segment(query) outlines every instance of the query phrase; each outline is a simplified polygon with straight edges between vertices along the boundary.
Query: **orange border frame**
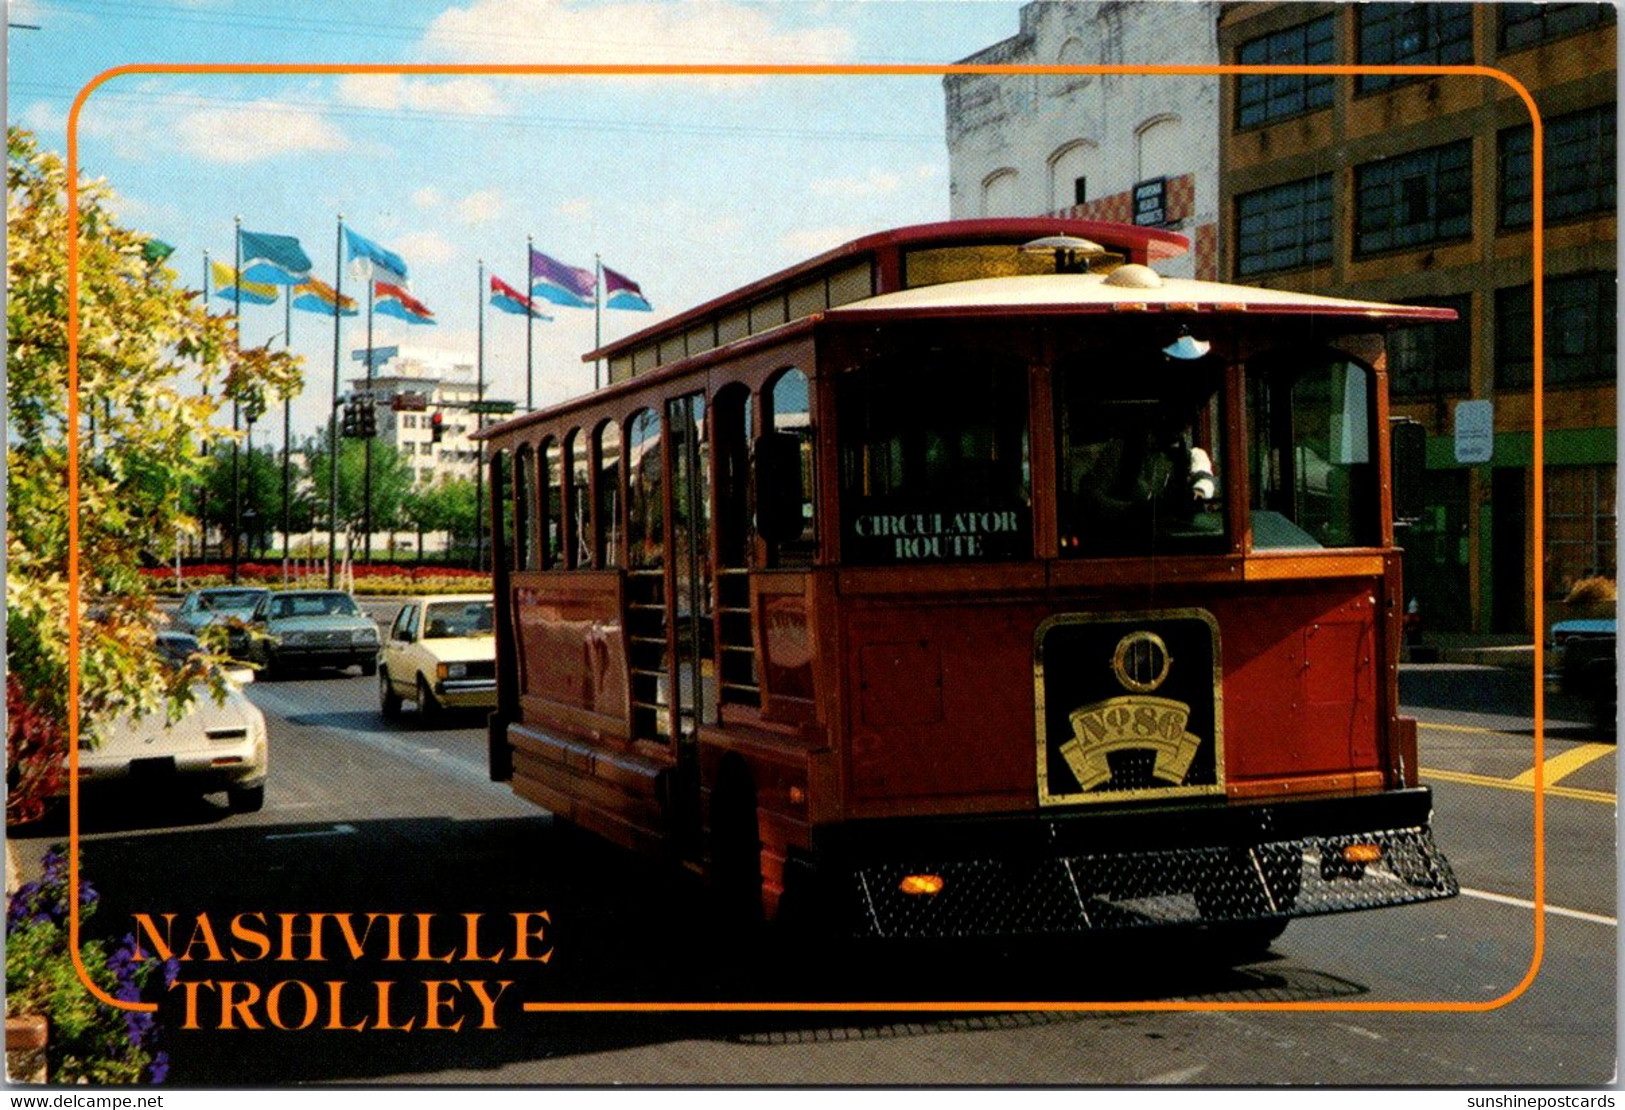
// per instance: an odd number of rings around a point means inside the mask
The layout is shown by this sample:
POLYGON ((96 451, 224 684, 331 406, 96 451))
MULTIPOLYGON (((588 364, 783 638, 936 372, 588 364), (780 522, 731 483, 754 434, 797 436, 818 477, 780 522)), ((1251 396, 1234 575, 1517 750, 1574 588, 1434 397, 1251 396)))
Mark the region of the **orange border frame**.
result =
MULTIPOLYGON (((117 77, 146 74, 513 76, 774 76, 1117 75, 1170 76, 1309 75, 1479 76, 1503 82, 1524 101, 1532 120, 1533 342, 1533 503, 1544 504, 1544 287, 1544 125, 1531 92, 1511 74, 1488 66, 1047 65, 665 65, 133 64, 104 70, 84 86, 74 100, 67 121, 68 410, 69 772, 69 887, 79 886, 78 702, 80 686, 78 525, 80 508, 78 459, 79 383, 78 360, 79 116, 91 92, 117 77)), ((1484 1002, 1282 1002, 1278 1003, 993 1001, 956 1002, 528 1002, 525 1012, 759 1011, 926 1012, 1005 1011, 1221 1011, 1484 1012, 1510 1004, 1532 985, 1543 961, 1545 937, 1544 687, 1539 666, 1534 669, 1534 953, 1522 980, 1502 997, 1484 1002)), ((156 1003, 126 1002, 109 996, 92 982, 79 955, 80 922, 77 898, 70 901, 70 944, 78 974, 90 993, 120 1009, 153 1012, 156 1003)), ((1538 638, 1544 622, 1544 565, 1534 559, 1533 618, 1538 638)), ((1544 550, 1544 514, 1533 512, 1533 550, 1544 550)))

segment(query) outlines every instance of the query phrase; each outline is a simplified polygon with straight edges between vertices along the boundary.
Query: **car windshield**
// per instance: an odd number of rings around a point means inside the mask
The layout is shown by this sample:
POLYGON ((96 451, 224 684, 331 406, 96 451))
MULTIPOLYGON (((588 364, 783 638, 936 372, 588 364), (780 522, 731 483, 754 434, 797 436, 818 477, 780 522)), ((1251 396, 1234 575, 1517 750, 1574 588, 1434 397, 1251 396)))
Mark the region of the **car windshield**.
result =
POLYGON ((270 614, 274 618, 284 618, 332 615, 359 616, 360 612, 354 600, 346 594, 332 593, 314 594, 289 594, 273 597, 270 614))
POLYGON ((164 666, 171 671, 180 669, 192 655, 202 652, 203 649, 199 640, 193 636, 179 633, 165 632, 157 636, 157 647, 164 666))
POLYGON ((460 602, 434 602, 427 605, 424 639, 438 639, 490 634, 493 628, 493 603, 488 600, 460 602))
POLYGON ((198 608, 217 611, 251 609, 264 595, 264 591, 252 590, 236 590, 198 594, 198 608))

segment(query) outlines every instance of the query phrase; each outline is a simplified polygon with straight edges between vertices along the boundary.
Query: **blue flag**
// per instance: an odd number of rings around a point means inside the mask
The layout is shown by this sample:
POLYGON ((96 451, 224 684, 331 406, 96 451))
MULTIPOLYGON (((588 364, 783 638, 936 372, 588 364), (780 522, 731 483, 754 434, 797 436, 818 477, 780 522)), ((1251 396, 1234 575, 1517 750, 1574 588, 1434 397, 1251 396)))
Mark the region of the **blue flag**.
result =
POLYGON ((403 287, 407 281, 407 266, 400 256, 345 227, 344 234, 353 271, 360 277, 403 287))
POLYGON ((240 245, 243 259, 242 274, 244 280, 283 285, 298 285, 309 278, 312 264, 296 238, 288 236, 240 231, 240 245))

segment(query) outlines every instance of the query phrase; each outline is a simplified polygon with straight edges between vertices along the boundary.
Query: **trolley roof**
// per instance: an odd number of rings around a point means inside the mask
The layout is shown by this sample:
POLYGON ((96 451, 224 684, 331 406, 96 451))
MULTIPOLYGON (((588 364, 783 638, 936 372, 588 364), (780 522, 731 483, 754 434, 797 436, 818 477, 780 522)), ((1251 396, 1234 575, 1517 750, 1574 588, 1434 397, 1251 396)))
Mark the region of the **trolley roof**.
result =
POLYGON ((830 309, 823 315, 830 320, 871 320, 892 316, 907 317, 1003 314, 1158 311, 1350 316, 1393 321, 1449 321, 1457 318, 1453 309, 1374 302, 1281 290, 1162 276, 1144 266, 1125 266, 1106 274, 1062 274, 1014 276, 969 280, 895 291, 830 309))

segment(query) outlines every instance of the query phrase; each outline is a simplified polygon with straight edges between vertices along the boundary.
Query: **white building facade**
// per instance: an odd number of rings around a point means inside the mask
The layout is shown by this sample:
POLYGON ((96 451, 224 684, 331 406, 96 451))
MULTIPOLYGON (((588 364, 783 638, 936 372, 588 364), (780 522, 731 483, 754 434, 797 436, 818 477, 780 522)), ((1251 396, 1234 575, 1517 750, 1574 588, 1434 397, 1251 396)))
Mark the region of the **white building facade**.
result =
MULTIPOLYGON (((478 398, 476 362, 465 353, 429 348, 394 346, 374 348, 374 372, 370 387, 374 394, 378 439, 395 447, 413 472, 417 485, 432 484, 450 476, 473 479, 478 458, 477 445, 470 437, 481 419, 466 408, 478 398), (421 411, 394 407, 401 396, 424 398, 425 407, 421 411), (440 413, 442 440, 433 442, 433 416, 440 413)), ((370 388, 365 376, 350 379, 352 392, 370 388)), ((354 351, 352 357, 365 366, 365 349, 354 351)))
MULTIPOLYGON (((950 74, 944 78, 950 175, 950 214, 954 219, 1052 214, 1157 226, 1182 233, 1193 242, 1190 254, 1158 265, 1171 276, 1217 278, 1219 179, 1219 82, 1212 76, 950 74)), ((1033 2, 1020 9, 1020 33, 962 60, 964 65, 1217 64, 1217 2, 1110 0, 1098 3, 1033 2)))

